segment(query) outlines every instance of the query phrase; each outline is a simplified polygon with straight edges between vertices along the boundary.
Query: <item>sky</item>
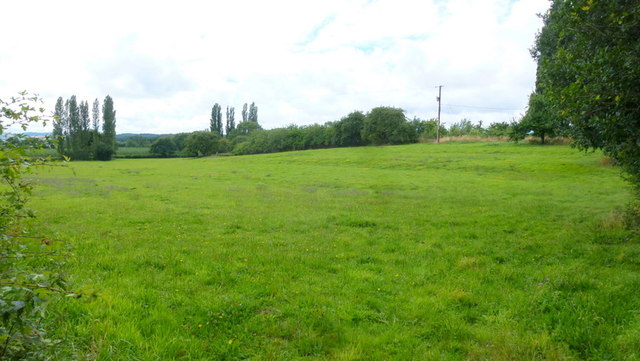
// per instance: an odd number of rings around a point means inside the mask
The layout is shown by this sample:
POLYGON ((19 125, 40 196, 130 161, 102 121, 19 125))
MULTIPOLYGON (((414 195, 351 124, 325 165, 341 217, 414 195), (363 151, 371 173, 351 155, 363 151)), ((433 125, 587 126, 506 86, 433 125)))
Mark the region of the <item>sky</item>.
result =
POLYGON ((51 112, 58 97, 92 101, 111 95, 117 114, 117 132, 166 134, 208 129, 212 105, 228 106, 236 107, 236 122, 241 120, 242 104, 256 102, 260 124, 268 129, 290 125, 306 125, 338 120, 355 110, 366 112, 377 106, 391 106, 404 109, 408 118, 436 119, 438 110, 438 86, 442 85, 442 121, 447 125, 465 119, 486 124, 509 121, 522 115, 535 82, 535 63, 528 53, 543 22, 537 16, 549 7, 549 0, 250 0, 112 1, 22 0, 3 2, 0 26, 0 98, 7 98, 22 90, 39 94, 51 112))

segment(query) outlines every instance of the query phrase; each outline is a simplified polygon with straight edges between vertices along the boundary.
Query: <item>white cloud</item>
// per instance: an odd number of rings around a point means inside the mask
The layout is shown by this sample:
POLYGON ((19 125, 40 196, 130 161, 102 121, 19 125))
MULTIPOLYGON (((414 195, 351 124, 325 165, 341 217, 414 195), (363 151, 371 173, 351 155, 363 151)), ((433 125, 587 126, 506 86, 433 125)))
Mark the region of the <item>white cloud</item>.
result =
POLYGON ((365 0, 311 2, 290 0, 190 1, 114 1, 98 3, 79 1, 30 1, 4 3, 0 33, 4 34, 0 50, 0 68, 4 70, 0 83, 0 97, 10 96, 23 88, 46 97, 50 109, 58 96, 92 100, 110 94, 114 99, 118 117, 118 132, 179 132, 206 128, 213 103, 235 106, 238 120, 243 103, 255 101, 259 108, 259 121, 267 128, 295 124, 321 123, 338 119, 355 109, 366 111, 375 106, 386 105, 401 107, 411 116, 430 118, 437 114, 436 85, 443 85, 443 120, 451 123, 467 117, 475 122, 507 121, 523 111, 535 79, 535 64, 527 53, 542 22, 535 16, 548 8, 548 0, 365 0))

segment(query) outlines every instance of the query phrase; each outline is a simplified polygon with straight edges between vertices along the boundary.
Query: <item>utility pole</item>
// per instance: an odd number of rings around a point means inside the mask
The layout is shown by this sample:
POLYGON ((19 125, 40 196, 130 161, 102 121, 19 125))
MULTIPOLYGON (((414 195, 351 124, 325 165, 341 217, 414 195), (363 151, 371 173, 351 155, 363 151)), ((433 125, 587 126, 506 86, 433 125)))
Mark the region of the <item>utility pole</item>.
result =
POLYGON ((437 126, 437 142, 439 145, 440 141, 440 135, 439 133, 440 129, 440 125, 441 105, 441 90, 443 86, 444 85, 440 85, 436 87, 439 89, 439 93, 437 99, 438 103, 438 107, 437 126))

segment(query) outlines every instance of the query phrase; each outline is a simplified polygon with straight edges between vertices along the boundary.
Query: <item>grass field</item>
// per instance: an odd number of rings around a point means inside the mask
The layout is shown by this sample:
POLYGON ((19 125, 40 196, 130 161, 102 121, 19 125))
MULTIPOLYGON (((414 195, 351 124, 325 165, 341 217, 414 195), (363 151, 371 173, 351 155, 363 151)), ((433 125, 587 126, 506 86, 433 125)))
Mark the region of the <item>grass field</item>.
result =
POLYGON ((153 156, 150 152, 150 147, 119 147, 114 157, 117 158, 149 158, 153 156))
POLYGON ((69 169, 47 169, 34 176, 40 184, 31 204, 40 216, 31 226, 34 233, 51 235, 73 245, 75 256, 68 259, 69 281, 86 295, 52 307, 58 318, 55 335, 66 340, 79 359, 118 360, 632 360, 640 359, 640 251, 638 241, 623 230, 618 211, 630 198, 630 189, 620 178, 618 169, 607 166, 599 153, 582 154, 569 147, 479 143, 469 144, 448 143, 335 149, 250 156, 197 159, 121 159, 109 162, 78 162, 69 169))

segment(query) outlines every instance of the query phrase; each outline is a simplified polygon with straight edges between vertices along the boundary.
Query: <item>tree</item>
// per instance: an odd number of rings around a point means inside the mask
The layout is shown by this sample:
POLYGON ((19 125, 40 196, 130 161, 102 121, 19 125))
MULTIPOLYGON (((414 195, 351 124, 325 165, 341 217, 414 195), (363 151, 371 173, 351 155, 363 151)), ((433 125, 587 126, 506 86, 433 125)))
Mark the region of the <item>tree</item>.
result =
POLYGON ((493 137, 508 137, 511 131, 511 126, 509 123, 505 122, 497 122, 495 123, 491 123, 487 129, 486 132, 487 135, 493 137))
POLYGON ((438 132, 438 126, 440 137, 448 134, 447 128, 442 124, 438 125, 439 123, 437 119, 432 119, 424 121, 415 118, 412 122, 416 130, 417 134, 425 139, 436 139, 438 132))
POLYGON ((76 159, 86 160, 90 159, 90 141, 89 137, 90 121, 90 115, 89 106, 87 101, 81 101, 79 105, 79 127, 78 132, 76 135, 78 144, 75 156, 76 159))
POLYGON ((236 126, 235 123, 235 111, 234 107, 228 107, 227 105, 226 114, 226 132, 227 136, 231 133, 236 126))
POLYGON ((545 144, 545 137, 554 137, 559 130, 559 126, 555 114, 550 105, 546 100, 544 94, 534 92, 530 95, 528 108, 525 116, 521 119, 519 128, 520 132, 531 133, 541 139, 541 144, 545 144))
POLYGON ((241 136, 247 136, 254 132, 258 130, 262 130, 262 128, 258 123, 252 122, 246 121, 248 122, 243 122, 239 123, 237 127, 231 131, 228 135, 228 138, 233 139, 236 137, 241 136))
POLYGON ((356 146, 363 145, 364 142, 361 134, 365 123, 365 115, 359 111, 354 111, 334 124, 335 131, 334 138, 334 144, 338 146, 356 146))
POLYGON ((258 123, 258 108, 255 104, 253 101, 249 108, 248 119, 248 121, 258 123))
POLYGON ((116 149, 116 112, 114 108, 113 100, 108 94, 103 101, 103 132, 101 144, 98 148, 98 156, 100 160, 110 160, 115 153, 116 149))
POLYGON ((172 136, 172 140, 176 146, 177 147, 177 151, 180 152, 185 148, 185 144, 186 140, 190 134, 188 133, 179 133, 172 136))
POLYGON ((223 128, 221 112, 221 106, 217 103, 215 103, 212 109, 210 123, 210 131, 219 134, 221 137, 223 134, 223 128))
POLYGON ((188 154, 196 156, 206 156, 214 154, 218 151, 219 145, 220 136, 212 132, 204 131, 197 131, 192 133, 186 138, 184 151, 188 154))
POLYGON ((76 96, 72 95, 68 102, 69 116, 68 120, 70 143, 70 156, 75 159, 80 147, 81 142, 79 136, 81 129, 80 116, 79 109, 76 96))
POLYGON ((242 122, 246 122, 248 119, 248 107, 247 103, 244 103, 242 111, 242 122))
POLYGON ((640 57, 640 2, 633 0, 608 1, 604 0, 554 0, 550 9, 543 17, 544 27, 537 37, 532 54, 538 65, 537 78, 537 91, 542 94, 552 107, 559 110, 558 115, 569 127, 569 135, 579 149, 601 149, 626 171, 630 179, 640 192, 640 145, 637 138, 640 133, 640 67, 637 62, 640 57))
POLYGON ((61 155, 65 155, 64 142, 64 129, 65 115, 64 102, 62 97, 59 97, 56 102, 54 114, 53 125, 53 130, 52 134, 54 143, 59 154, 61 155))
POLYGON ((153 141, 150 147, 150 152, 161 157, 169 157, 175 155, 178 149, 175 143, 173 142, 172 137, 159 137, 153 141))
POLYGON ((449 135, 454 136, 460 136, 467 135, 471 134, 474 128, 474 127, 473 123, 469 120, 465 118, 451 125, 450 126, 448 130, 449 135))
POLYGON ((413 142, 417 141, 417 135, 412 127, 406 120, 403 109, 388 107, 378 107, 373 109, 366 115, 362 132, 362 138, 371 144, 377 145, 384 144, 401 144, 413 142))
POLYGON ((99 132, 100 128, 100 109, 99 100, 96 98, 93 103, 92 108, 92 123, 94 131, 99 132))

